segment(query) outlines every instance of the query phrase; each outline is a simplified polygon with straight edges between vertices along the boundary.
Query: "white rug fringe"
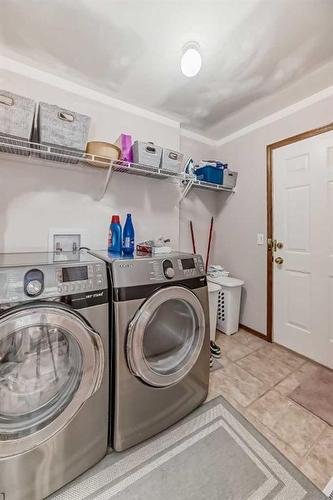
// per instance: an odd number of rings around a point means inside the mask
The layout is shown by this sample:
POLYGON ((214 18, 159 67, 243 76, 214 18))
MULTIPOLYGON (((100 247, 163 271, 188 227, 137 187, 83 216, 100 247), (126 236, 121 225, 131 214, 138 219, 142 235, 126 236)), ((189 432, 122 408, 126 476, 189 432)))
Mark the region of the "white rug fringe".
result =
POLYGON ((333 476, 330 481, 327 484, 323 491, 323 493, 327 496, 329 500, 333 500, 333 476))

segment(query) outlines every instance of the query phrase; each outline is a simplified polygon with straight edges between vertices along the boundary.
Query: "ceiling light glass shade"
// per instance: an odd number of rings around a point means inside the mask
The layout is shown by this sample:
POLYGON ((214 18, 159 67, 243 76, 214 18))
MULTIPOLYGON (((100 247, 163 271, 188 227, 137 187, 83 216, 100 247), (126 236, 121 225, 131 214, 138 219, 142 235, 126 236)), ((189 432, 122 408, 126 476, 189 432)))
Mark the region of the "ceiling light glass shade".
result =
POLYGON ((192 44, 185 47, 183 55, 181 59, 181 70, 184 75, 188 77, 193 77, 198 74, 201 68, 202 62, 202 58, 197 46, 192 44))

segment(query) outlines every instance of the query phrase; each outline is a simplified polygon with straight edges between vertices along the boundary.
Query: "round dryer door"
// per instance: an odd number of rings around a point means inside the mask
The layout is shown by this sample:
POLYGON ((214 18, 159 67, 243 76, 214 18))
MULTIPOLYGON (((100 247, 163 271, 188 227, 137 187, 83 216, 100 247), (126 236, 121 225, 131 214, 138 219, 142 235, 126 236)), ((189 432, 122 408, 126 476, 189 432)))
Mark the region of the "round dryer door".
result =
POLYGON ((129 367, 134 374, 148 384, 157 387, 165 387, 177 383, 187 375, 196 363, 202 348, 205 336, 205 318, 203 309, 199 300, 191 291, 183 287, 173 286, 155 292, 141 307, 130 324, 127 342, 127 355, 129 367))
POLYGON ((82 405, 100 386, 104 367, 104 350, 100 336, 89 327, 80 316, 63 306, 49 305, 36 305, 12 310, 0 318, 0 457, 23 452, 32 448, 52 436, 67 424, 79 410, 82 405))

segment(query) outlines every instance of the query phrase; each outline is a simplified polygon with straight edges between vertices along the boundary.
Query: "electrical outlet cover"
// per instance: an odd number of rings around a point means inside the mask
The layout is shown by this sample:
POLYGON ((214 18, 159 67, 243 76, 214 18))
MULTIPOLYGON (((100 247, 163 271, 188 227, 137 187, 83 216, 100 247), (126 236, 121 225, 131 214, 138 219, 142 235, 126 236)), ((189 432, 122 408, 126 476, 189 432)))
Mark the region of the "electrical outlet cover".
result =
POLYGON ((264 234, 262 233, 258 233, 257 236, 257 245, 263 245, 264 243, 264 234))

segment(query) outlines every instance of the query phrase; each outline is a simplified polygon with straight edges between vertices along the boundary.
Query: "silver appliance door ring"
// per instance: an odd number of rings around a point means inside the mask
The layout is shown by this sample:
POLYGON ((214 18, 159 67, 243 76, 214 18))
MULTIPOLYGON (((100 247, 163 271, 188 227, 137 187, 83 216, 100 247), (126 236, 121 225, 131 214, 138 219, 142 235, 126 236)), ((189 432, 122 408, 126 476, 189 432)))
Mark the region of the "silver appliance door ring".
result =
POLYGON ((137 312, 130 324, 128 329, 127 346, 126 345, 128 364, 131 372, 138 377, 150 385, 157 387, 165 387, 173 385, 177 383, 185 377, 193 367, 199 356, 204 342, 205 334, 205 315, 201 304, 198 298, 189 290, 183 287, 177 286, 170 287, 161 289, 154 293, 142 306, 137 312), (196 316, 197 320, 198 335, 191 354, 182 366, 174 372, 169 374, 162 374, 155 371, 150 367, 144 355, 143 348, 143 344, 146 327, 153 315, 160 306, 168 300, 178 300, 187 303, 193 310, 196 316))
POLYGON ((105 363, 105 355, 103 343, 101 338, 99 334, 94 330, 86 325, 84 325, 85 327, 90 333, 97 345, 97 350, 99 354, 96 357, 96 363, 98 364, 98 368, 96 371, 96 378, 92 392, 90 397, 98 391, 102 383, 104 373, 105 363))
POLYGON ((62 329, 72 336, 79 346, 82 354, 82 372, 80 382, 73 397, 58 415, 43 427, 31 434, 10 439, 10 435, 4 440, 0 439, 0 458, 22 453, 38 446, 63 429, 77 413, 85 402, 99 389, 104 371, 104 349, 100 336, 72 312, 61 309, 53 305, 47 306, 37 306, 10 312, 0 319, 0 341, 8 336, 25 328, 40 325, 50 326, 62 329))

